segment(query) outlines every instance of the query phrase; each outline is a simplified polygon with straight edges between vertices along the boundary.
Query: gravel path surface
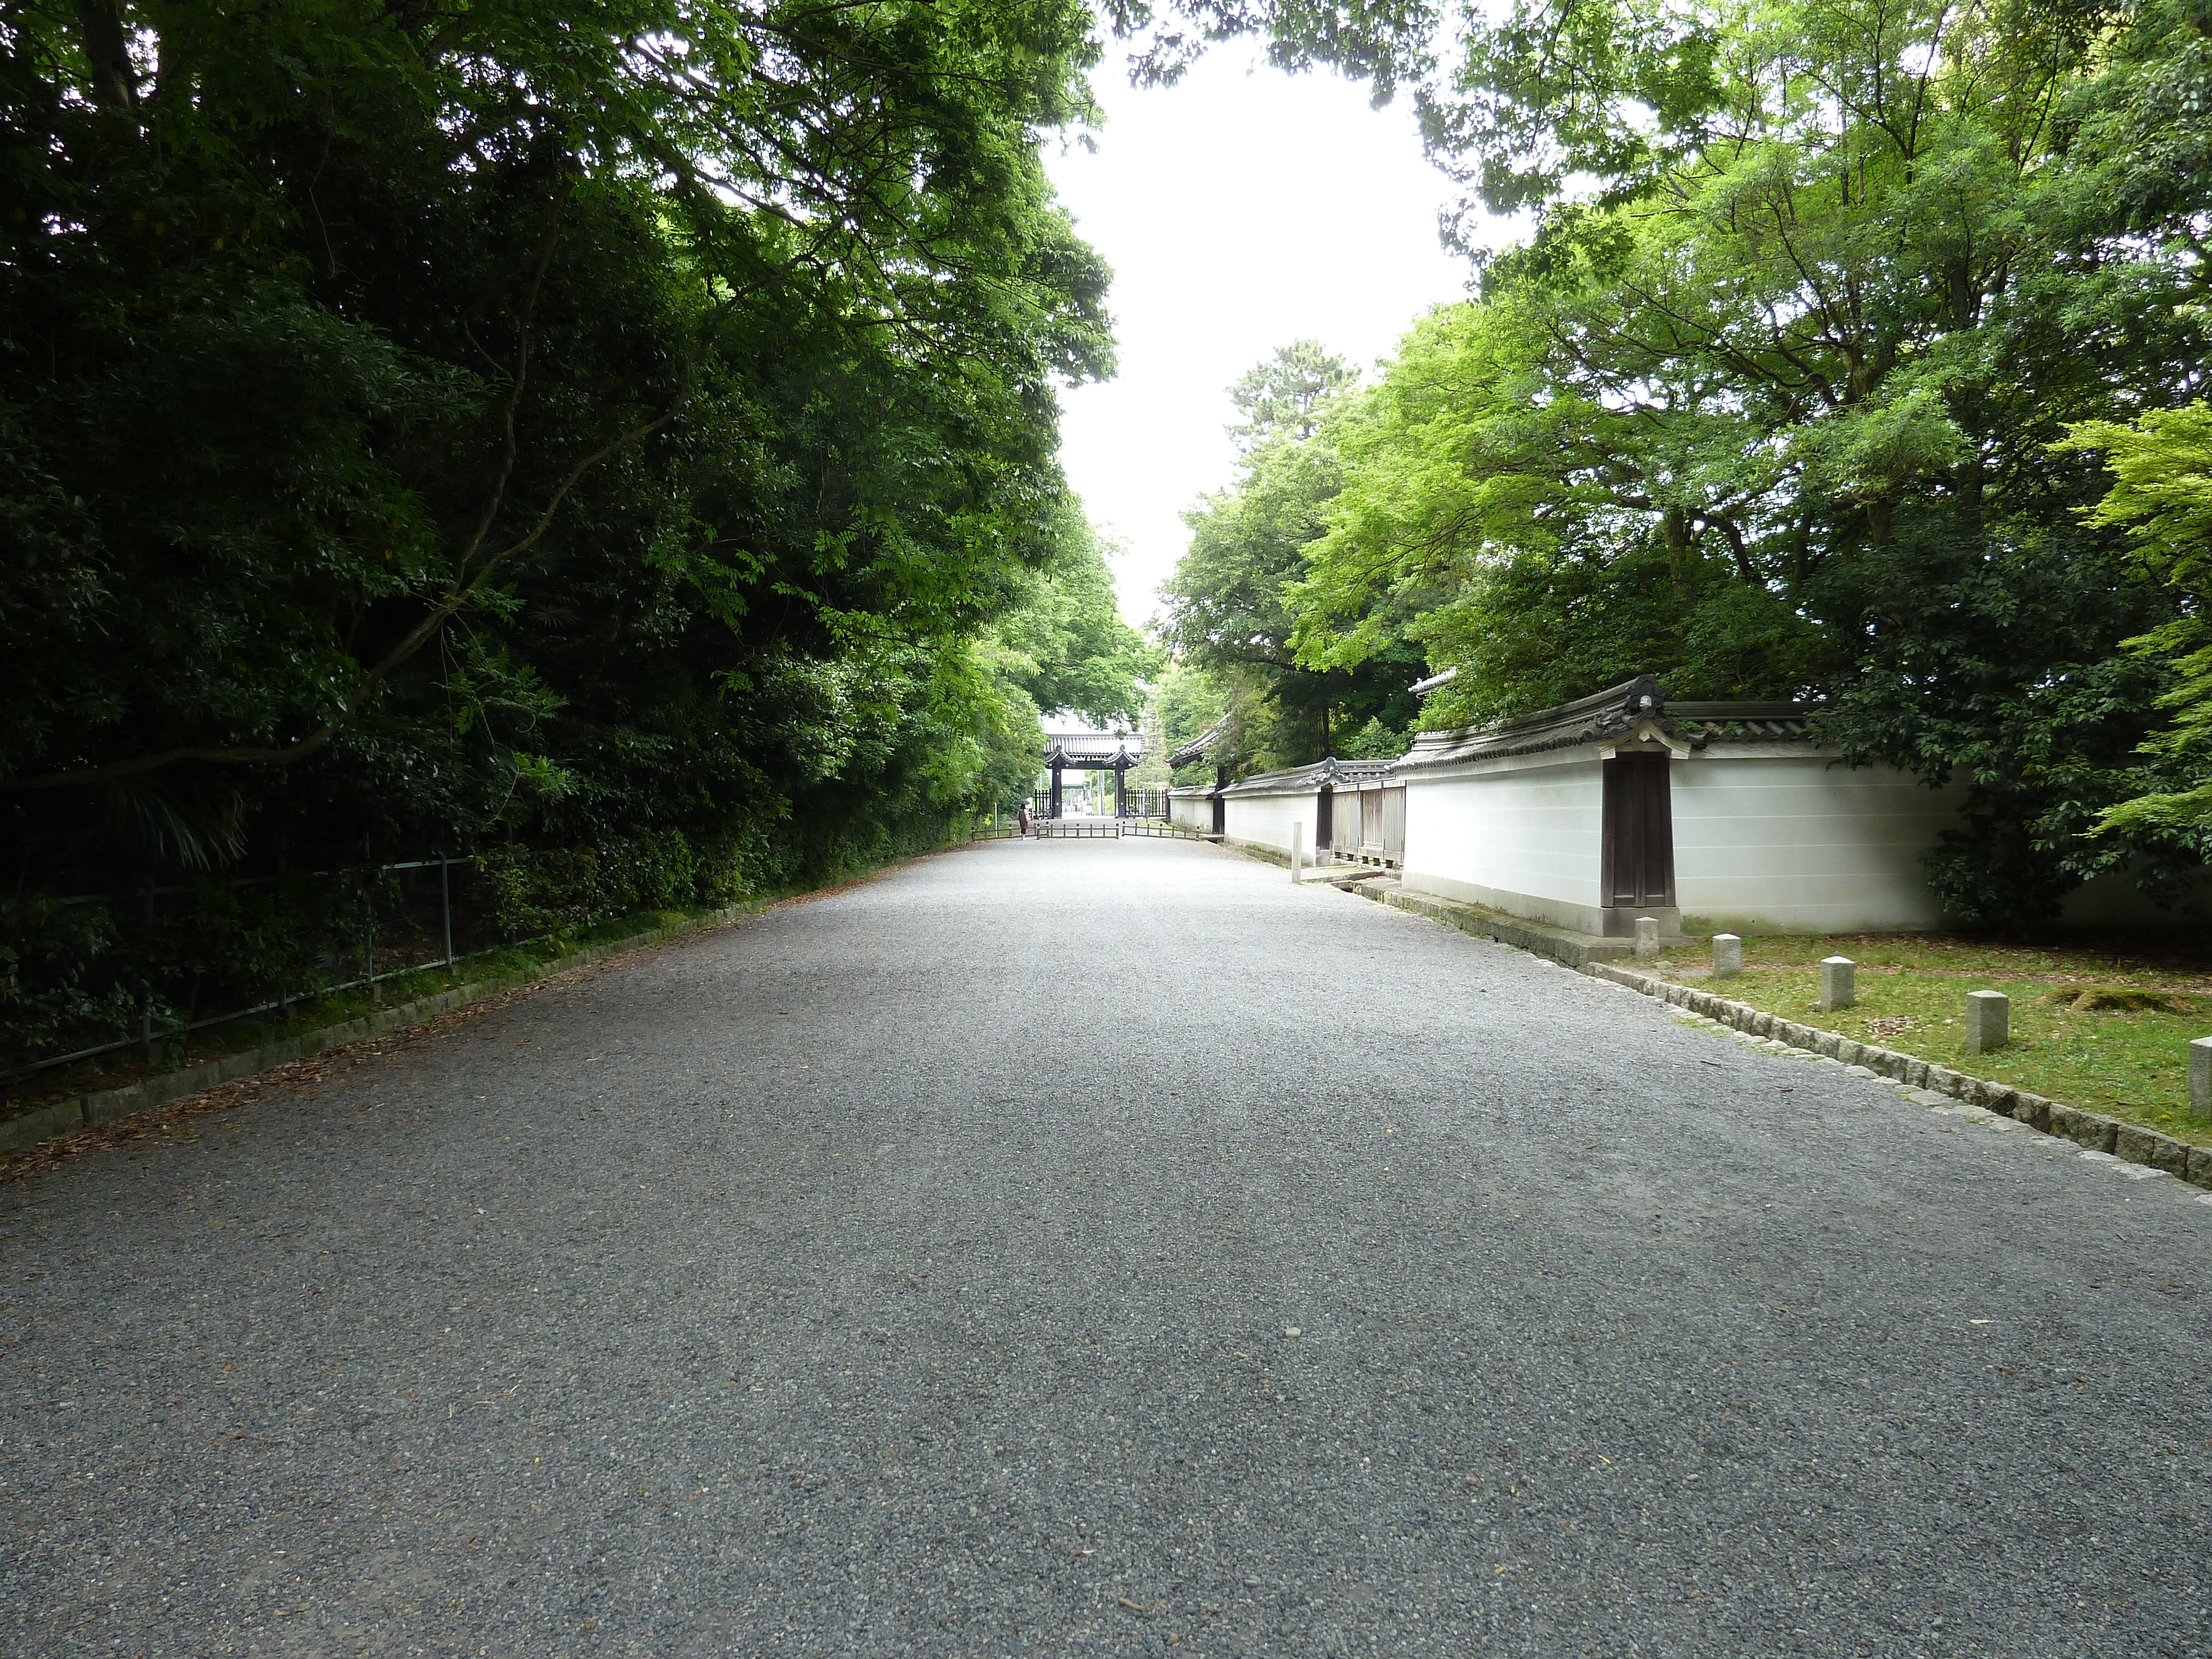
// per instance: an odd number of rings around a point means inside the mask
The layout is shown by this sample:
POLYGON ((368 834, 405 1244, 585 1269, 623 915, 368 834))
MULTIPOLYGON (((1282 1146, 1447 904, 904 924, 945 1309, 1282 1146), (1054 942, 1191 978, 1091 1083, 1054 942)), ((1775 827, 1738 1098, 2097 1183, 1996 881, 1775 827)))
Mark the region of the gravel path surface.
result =
POLYGON ((1134 841, 985 845, 632 958, 194 1125, 198 1138, 100 1152, 0 1192, 5 1260, 0 1649, 40 1655, 1922 1654, 2201 1656, 2212 1650, 2212 1332, 2206 1318, 2212 1211, 2166 1176, 2137 1181, 2045 1138, 1960 1123, 1826 1063, 1747 1050, 1623 990, 1204 846, 1134 841))

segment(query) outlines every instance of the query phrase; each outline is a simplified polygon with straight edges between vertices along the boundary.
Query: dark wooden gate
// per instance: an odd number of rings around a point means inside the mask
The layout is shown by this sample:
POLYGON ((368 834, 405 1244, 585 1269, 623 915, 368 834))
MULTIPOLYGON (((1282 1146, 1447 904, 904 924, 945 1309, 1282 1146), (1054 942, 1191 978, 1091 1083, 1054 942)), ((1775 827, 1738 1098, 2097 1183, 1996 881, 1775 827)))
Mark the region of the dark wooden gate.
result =
POLYGON ((1316 852, 1331 850, 1333 843, 1334 793, 1331 788, 1324 787, 1317 793, 1316 822, 1315 848, 1316 852))
POLYGON ((1620 755, 1603 763, 1602 882, 1606 905, 1615 908, 1668 908, 1675 904, 1668 757, 1662 754, 1620 755))

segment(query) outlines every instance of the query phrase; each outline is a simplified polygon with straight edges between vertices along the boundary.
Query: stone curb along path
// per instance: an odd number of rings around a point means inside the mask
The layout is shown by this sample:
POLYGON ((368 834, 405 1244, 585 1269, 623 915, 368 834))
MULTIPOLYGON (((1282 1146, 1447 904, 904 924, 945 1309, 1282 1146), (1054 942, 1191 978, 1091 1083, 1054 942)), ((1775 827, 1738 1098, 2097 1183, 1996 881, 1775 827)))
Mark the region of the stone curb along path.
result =
POLYGON ((1803 1024, 1686 986, 1605 963, 1596 963, 1587 971, 1772 1045, 1796 1048, 1838 1060, 1855 1073, 1892 1079, 1929 1105, 1949 1098, 2074 1142, 2088 1151, 2179 1177, 2199 1188, 2212 1188, 2212 1148, 2198 1147, 2144 1127, 2055 1102, 2033 1093, 1803 1024))
POLYGON ((476 1002, 613 957, 732 922, 789 900, 783 898, 751 901, 666 927, 583 948, 529 969, 475 981, 340 1024, 275 1041, 120 1087, 56 1101, 0 1124, 0 1155, 23 1151, 51 1139, 73 1134, 320 1053, 349 1046, 405 1026, 418 1024, 476 1002))
POLYGON ((1560 961, 1563 964, 1667 1003, 1777 1048, 1796 1048, 1838 1061, 1856 1074, 1890 1079, 1925 1105, 1952 1100, 2078 1144, 2086 1152, 2171 1175, 2198 1188, 2212 1188, 2212 1148, 2198 1147, 2149 1128, 2047 1099, 2041 1096, 1798 1023, 1707 992, 1626 968, 1599 956, 1614 945, 1610 939, 1594 948, 1576 937, 1531 924, 1517 924, 1479 909, 1426 896, 1396 891, 1372 895, 1395 908, 1560 961))

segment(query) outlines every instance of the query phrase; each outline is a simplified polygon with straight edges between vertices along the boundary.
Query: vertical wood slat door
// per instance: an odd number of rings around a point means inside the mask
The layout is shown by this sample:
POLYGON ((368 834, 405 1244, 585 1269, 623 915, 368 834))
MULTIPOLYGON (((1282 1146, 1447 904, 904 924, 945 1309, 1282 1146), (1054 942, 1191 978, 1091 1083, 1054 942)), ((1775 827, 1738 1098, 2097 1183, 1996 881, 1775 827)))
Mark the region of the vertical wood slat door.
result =
POLYGON ((1316 852, 1332 850, 1334 797, 1333 790, 1324 787, 1317 793, 1314 848, 1316 852))
POLYGON ((1668 755, 1622 755, 1603 762, 1602 883, 1606 905, 1615 908, 1672 907, 1675 902, 1672 839, 1671 800, 1668 755))

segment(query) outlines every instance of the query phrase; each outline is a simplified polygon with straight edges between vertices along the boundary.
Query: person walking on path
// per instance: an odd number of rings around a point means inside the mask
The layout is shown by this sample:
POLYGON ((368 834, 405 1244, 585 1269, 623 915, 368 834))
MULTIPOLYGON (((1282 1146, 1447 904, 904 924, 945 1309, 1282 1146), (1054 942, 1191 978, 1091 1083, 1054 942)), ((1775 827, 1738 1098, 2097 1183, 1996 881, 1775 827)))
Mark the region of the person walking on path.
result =
POLYGON ((1031 830, 1031 817, 1028 804, 1025 800, 1018 806, 1016 823, 1018 835, 1025 838, 1030 836, 1031 830))

